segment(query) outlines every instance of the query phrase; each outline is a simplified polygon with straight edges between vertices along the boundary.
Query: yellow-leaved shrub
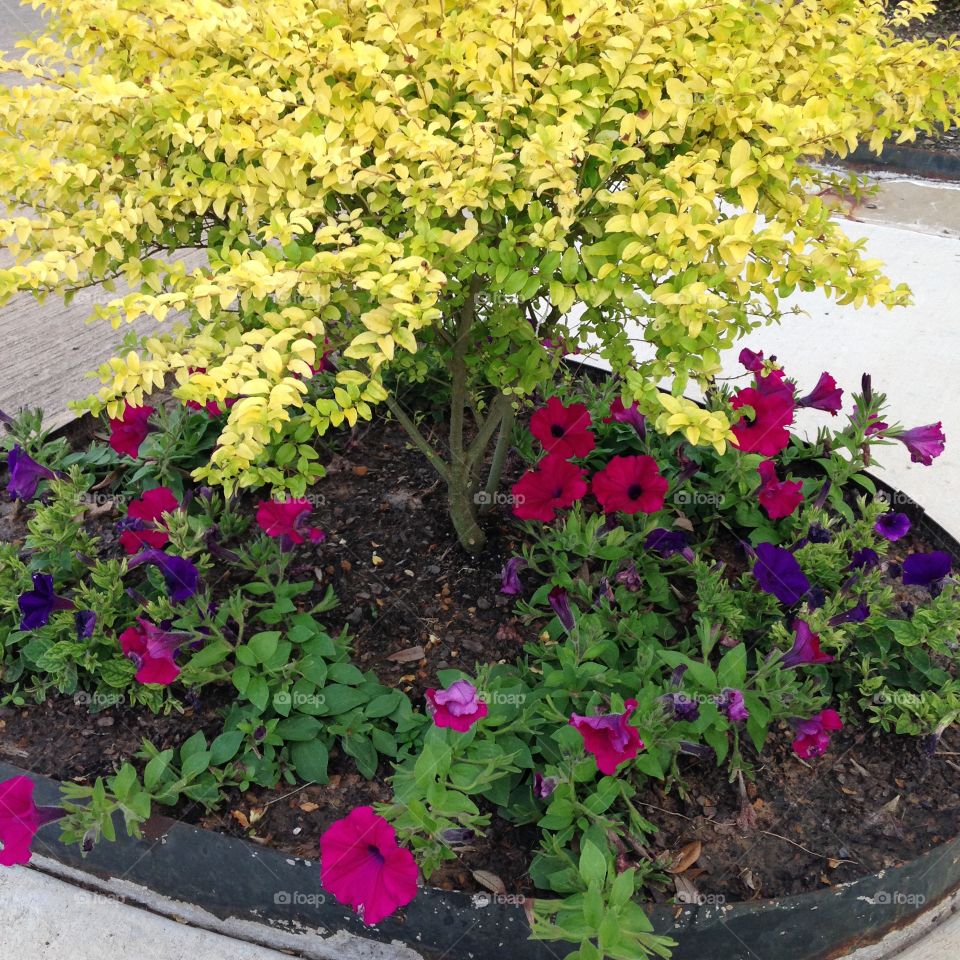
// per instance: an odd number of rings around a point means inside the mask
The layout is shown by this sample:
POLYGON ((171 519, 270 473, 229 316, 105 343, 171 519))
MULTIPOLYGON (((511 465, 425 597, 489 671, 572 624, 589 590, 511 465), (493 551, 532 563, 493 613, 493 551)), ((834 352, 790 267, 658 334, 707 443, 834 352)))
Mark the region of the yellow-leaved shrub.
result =
MULTIPOLYGON (((0 227, 15 263, 0 270, 0 301, 22 291, 65 296, 100 280, 116 293, 95 311, 115 326, 149 314, 158 332, 99 370, 103 387, 86 405, 114 413, 163 384, 187 401, 236 399, 211 461, 196 477, 229 489, 262 484, 299 494, 316 471, 307 457, 275 455, 333 426, 371 417, 374 404, 392 401, 386 386, 421 376, 428 365, 446 371, 453 399, 449 443, 431 451, 408 417, 405 424, 448 482, 455 522, 466 545, 482 541, 472 504, 488 442, 513 419, 510 398, 527 393, 551 375, 556 355, 540 341, 588 340, 626 381, 625 391, 664 427, 719 446, 730 428, 723 412, 660 404, 655 385, 673 375, 678 396, 691 378, 706 384, 719 368, 719 354, 752 326, 780 317, 780 301, 795 290, 819 288, 842 303, 899 304, 907 298, 839 227, 815 188, 831 180, 814 161, 956 121, 960 72, 958 41, 900 41, 880 0, 377 0, 164 0, 42 0, 49 24, 21 55, 0 62, 30 82, 0 90, 0 193, 8 211, 0 227), (336 383, 317 396, 309 374, 323 351, 336 350, 336 383), (475 439, 464 439, 464 405, 476 408, 475 439), (637 361, 629 330, 641 330, 647 346, 637 361)), ((896 8, 901 21, 932 11, 932 2, 907 2, 896 8)))

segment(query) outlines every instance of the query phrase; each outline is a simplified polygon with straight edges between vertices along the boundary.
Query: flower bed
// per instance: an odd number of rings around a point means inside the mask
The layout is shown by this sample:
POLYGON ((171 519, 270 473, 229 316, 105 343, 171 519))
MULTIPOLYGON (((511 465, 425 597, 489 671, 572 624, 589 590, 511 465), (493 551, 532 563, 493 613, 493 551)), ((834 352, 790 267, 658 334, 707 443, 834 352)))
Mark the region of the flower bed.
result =
MULTIPOLYGON (((902 441, 919 461, 932 461, 944 443, 937 425, 908 431, 888 425, 867 379, 848 417, 807 445, 788 434, 797 405, 836 414, 844 400, 827 374, 806 397, 761 356, 742 354, 752 382, 717 402, 752 409, 736 436, 740 450, 693 448, 681 428, 657 433, 607 385, 569 378, 514 432, 510 497, 501 496, 487 554, 465 564, 447 521, 430 514, 430 474, 396 429, 381 425, 334 436, 320 455, 331 474, 315 501, 225 500, 184 477, 207 453, 218 411, 187 411, 172 405, 110 423, 110 439, 77 448, 39 434, 29 416, 9 423, 7 489, 18 498, 3 514, 4 739, 31 768, 65 779, 63 808, 25 817, 26 829, 3 836, 11 860, 24 860, 31 830, 58 815, 67 841, 111 838, 117 810, 135 834, 151 812, 168 806, 179 816, 300 855, 342 866, 317 875, 317 885, 376 923, 416 895, 417 879, 510 899, 525 894, 536 934, 573 940, 611 934, 589 924, 590 897, 631 911, 620 889, 644 899, 719 904, 818 889, 899 864, 951 837, 959 784, 936 748, 956 713, 955 648, 959 617, 949 555, 911 529, 910 517, 878 498, 863 468, 874 445, 902 441), (368 898, 370 869, 387 877, 380 900, 368 898)), ((640 910, 627 933, 635 952, 667 949, 640 910)), ((28 784, 13 779, 6 801, 30 810, 28 784)))

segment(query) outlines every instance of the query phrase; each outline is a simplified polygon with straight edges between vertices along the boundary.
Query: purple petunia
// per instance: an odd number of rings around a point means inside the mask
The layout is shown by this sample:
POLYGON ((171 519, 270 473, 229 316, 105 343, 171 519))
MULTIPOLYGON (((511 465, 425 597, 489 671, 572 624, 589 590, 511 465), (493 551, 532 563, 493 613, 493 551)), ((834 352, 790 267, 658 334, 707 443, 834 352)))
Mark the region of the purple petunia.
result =
POLYGON ((33 589, 20 595, 18 603, 22 616, 20 630, 25 631, 36 629, 47 624, 52 613, 57 610, 74 609, 74 604, 70 600, 57 596, 54 591, 53 575, 36 573, 32 575, 33 589))
POLYGON ((697 701, 682 693, 669 693, 658 698, 672 716, 675 721, 695 721, 699 716, 699 705, 697 701))
POLYGON ((921 463, 928 466, 932 464, 932 460, 942 454, 946 439, 942 429, 942 423, 938 422, 910 429, 891 436, 905 445, 914 463, 921 463))
POLYGON ((559 782, 558 778, 553 776, 545 777, 538 771, 534 773, 534 795, 541 799, 545 799, 551 796, 559 782))
POLYGON ((513 557, 506 562, 501 573, 501 584, 500 593, 507 595, 519 595, 522 591, 522 584, 519 578, 519 569, 526 565, 526 561, 521 557, 513 557))
POLYGON ((780 548, 768 543, 761 543, 756 548, 756 562, 752 571, 761 588, 766 592, 776 596, 779 601, 787 606, 793 606, 810 588, 810 584, 793 554, 787 549, 780 548))
POLYGON ((575 624, 574 616, 570 607, 567 591, 560 587, 554 587, 548 595, 548 601, 555 614, 560 620, 565 629, 569 631, 573 629, 575 624))
POLYGON ((865 621, 870 615, 870 608, 866 601, 866 597, 861 595, 859 602, 853 607, 841 614, 839 614, 830 619, 829 626, 836 626, 846 623, 860 623, 865 621))
POLYGON ((724 688, 719 695, 714 697, 714 702, 720 711, 725 714, 728 720, 733 723, 745 721, 749 718, 749 712, 745 704, 742 691, 732 688, 724 688))
POLYGON ((792 626, 795 633, 795 638, 793 646, 789 652, 782 657, 781 664, 787 668, 810 664, 827 663, 832 662, 834 658, 830 655, 822 652, 820 648, 819 635, 813 632, 806 622, 798 619, 794 621, 792 626))
POLYGON ((655 527, 645 539, 644 548, 657 553, 666 558, 679 554, 689 561, 694 560, 694 555, 689 546, 688 538, 684 532, 655 527))
POLYGON ((624 585, 629 592, 637 592, 643 585, 643 580, 638 571, 634 561, 630 561, 628 565, 616 575, 616 581, 624 585))
POLYGON ((11 496, 23 500, 30 500, 35 496, 39 482, 43 479, 54 479, 57 475, 54 471, 41 465, 32 459, 19 445, 15 445, 10 451, 7 457, 7 465, 9 473, 9 478, 6 489, 11 496))
POLYGON ((78 642, 92 637, 97 620, 97 616, 95 612, 91 610, 78 610, 75 615, 75 621, 77 638, 78 642))
POLYGON ((927 553, 916 553, 909 556, 904 560, 902 580, 905 585, 914 585, 929 586, 941 580, 949 574, 952 566, 952 557, 947 553, 940 550, 927 553))
POLYGON ((828 372, 823 372, 813 390, 810 394, 797 400, 797 405, 801 407, 816 409, 827 412, 835 416, 840 410, 842 406, 842 389, 838 388, 834 379, 828 372))
POLYGON ((187 559, 167 554, 161 550, 149 549, 128 560, 128 568, 132 569, 145 563, 156 566, 160 571, 166 583, 170 600, 175 603, 184 601, 195 594, 199 585, 199 573, 195 565, 187 559))
POLYGON ((900 539, 908 533, 911 528, 911 522, 905 513, 889 512, 879 516, 873 528, 879 535, 892 542, 900 539))
POLYGON ((851 556, 851 561, 846 569, 851 570, 859 570, 866 571, 875 568, 879 565, 880 561, 879 555, 871 548, 866 547, 854 552, 851 556))

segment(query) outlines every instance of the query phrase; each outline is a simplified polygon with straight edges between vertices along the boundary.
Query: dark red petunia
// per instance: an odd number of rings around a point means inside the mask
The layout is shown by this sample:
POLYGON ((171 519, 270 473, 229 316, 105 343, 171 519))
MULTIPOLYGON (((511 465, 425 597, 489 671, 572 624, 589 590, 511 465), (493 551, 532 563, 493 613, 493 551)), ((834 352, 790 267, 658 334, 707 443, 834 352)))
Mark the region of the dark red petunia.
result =
POLYGON ((595 439, 591 430, 592 422, 585 404, 575 403, 565 407, 557 396, 550 396, 546 405, 535 412, 530 419, 530 430, 533 436, 539 440, 548 454, 556 455, 563 458, 582 457, 590 453, 595 445, 595 439))
POLYGON ((749 405, 753 410, 753 417, 743 416, 732 428, 737 447, 743 452, 752 452, 771 457, 781 452, 789 443, 789 433, 787 428, 794 420, 794 403, 792 392, 782 388, 766 393, 756 388, 743 388, 731 399, 731 406, 735 411, 749 405))
POLYGON ((607 513, 620 511, 628 514, 645 513, 654 513, 662 509, 668 486, 667 480, 662 476, 654 459, 647 455, 627 456, 618 456, 612 458, 607 465, 593 476, 591 483, 592 492, 607 513))
POLYGON ((760 463, 757 468, 762 482, 758 492, 758 499, 770 519, 777 519, 791 515, 799 504, 803 501, 802 483, 798 481, 780 481, 777 476, 774 462, 767 460, 760 463))
POLYGON ((133 554, 146 547, 163 548, 169 541, 169 536, 162 519, 164 514, 177 510, 181 506, 169 487, 157 487, 143 493, 140 499, 134 500, 129 505, 125 528, 119 538, 122 545, 127 553, 133 554))
POLYGON ((514 515, 521 519, 549 522, 554 519, 556 510, 568 508, 587 493, 588 485, 582 468, 556 455, 549 455, 540 462, 535 469, 528 471, 512 486, 514 515))
POLYGON ((135 407, 126 404, 121 418, 111 418, 109 422, 111 430, 109 441, 111 447, 118 454, 126 454, 135 460, 139 454, 139 448, 150 430, 148 421, 155 409, 149 406, 135 407))

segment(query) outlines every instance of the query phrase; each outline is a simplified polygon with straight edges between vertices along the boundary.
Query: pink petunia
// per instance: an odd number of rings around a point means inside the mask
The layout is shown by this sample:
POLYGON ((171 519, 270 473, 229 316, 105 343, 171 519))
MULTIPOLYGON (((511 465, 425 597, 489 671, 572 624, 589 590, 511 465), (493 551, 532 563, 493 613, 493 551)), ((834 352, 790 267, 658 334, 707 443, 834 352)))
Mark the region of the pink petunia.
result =
POLYGON ((31 857, 30 847, 37 830, 45 824, 64 816, 63 808, 37 806, 33 801, 34 783, 26 776, 16 776, 0 783, 0 842, 2 846, 0 853, 0 866, 11 866, 28 863, 31 857))
POLYGON ((140 446, 150 431, 148 421, 154 410, 152 406, 133 407, 126 403, 122 418, 111 418, 109 422, 111 430, 109 441, 111 447, 116 453, 121 455, 125 454, 134 459, 138 458, 140 446))
POLYGON ((595 439, 591 430, 592 422, 586 406, 578 402, 565 407, 556 395, 548 399, 546 406, 539 409, 532 415, 530 422, 530 433, 539 440, 548 454, 556 455, 562 458, 583 457, 590 453, 595 445, 595 439))
POLYGON ((377 923, 414 899, 417 893, 417 866, 411 851, 398 845, 394 828, 368 805, 353 809, 348 816, 334 822, 320 838, 321 883, 338 901, 352 907, 369 926, 377 923))
POLYGON ((758 500, 770 519, 777 519, 791 515, 803 500, 802 483, 798 481, 780 481, 777 476, 774 463, 768 459, 760 463, 757 468, 761 479, 761 483, 758 493, 758 500))
POLYGON ((442 690, 428 689, 425 694, 430 712, 437 727, 453 729, 458 732, 466 732, 475 723, 488 715, 488 705, 478 699, 476 686, 463 679, 455 681, 449 688, 442 690))
POLYGON ((644 746, 638 731, 627 722, 637 706, 637 701, 629 698, 625 703, 625 711, 620 714, 589 716, 573 714, 569 722, 583 737, 585 749, 594 755, 599 771, 605 775, 613 775, 620 764, 635 757, 644 746))
POLYGON ((180 647, 190 638, 186 635, 173 633, 162 629, 142 619, 138 619, 137 626, 128 627, 119 637, 119 642, 124 655, 134 663, 137 668, 135 678, 139 683, 150 684, 169 685, 179 676, 180 670, 174 658, 180 647))
POLYGON ((592 492, 607 513, 622 512, 627 514, 654 513, 662 509, 668 486, 667 480, 661 475, 655 460, 647 455, 631 456, 618 455, 613 457, 602 470, 595 473, 591 481, 592 492))
POLYGON ((831 732, 839 731, 843 725, 838 713, 834 710, 829 708, 823 710, 806 720, 799 719, 791 721, 795 728, 797 735, 792 744, 792 748, 797 756, 803 759, 809 759, 823 754, 829 745, 831 732))
POLYGON ((532 470, 527 471, 512 487, 513 499, 513 512, 519 519, 549 522, 554 519, 556 510, 568 508, 587 493, 588 485, 582 468, 556 455, 548 455, 532 470))
POLYGON ((311 503, 303 498, 283 501, 273 500, 259 502, 255 519, 261 528, 269 537, 280 538, 284 547, 289 547, 294 544, 302 544, 307 538, 316 544, 325 541, 325 533, 318 527, 306 526, 306 517, 312 510, 311 503))
POLYGON ((127 520, 119 539, 126 552, 133 554, 144 548, 160 549, 170 541, 163 518, 164 514, 179 510, 180 504, 170 488, 164 486, 145 491, 140 498, 132 501, 128 507, 127 520))
POLYGON ((736 446, 743 452, 754 452, 769 457, 779 454, 788 444, 790 435, 787 428, 794 420, 794 401, 791 393, 784 389, 779 389, 768 392, 751 387, 742 389, 731 399, 731 406, 735 411, 748 406, 754 411, 751 417, 744 416, 732 426, 736 446))

